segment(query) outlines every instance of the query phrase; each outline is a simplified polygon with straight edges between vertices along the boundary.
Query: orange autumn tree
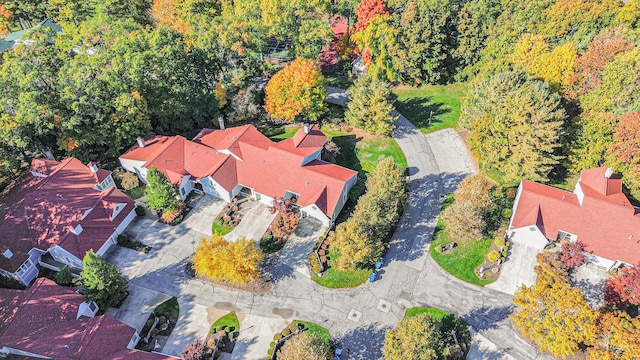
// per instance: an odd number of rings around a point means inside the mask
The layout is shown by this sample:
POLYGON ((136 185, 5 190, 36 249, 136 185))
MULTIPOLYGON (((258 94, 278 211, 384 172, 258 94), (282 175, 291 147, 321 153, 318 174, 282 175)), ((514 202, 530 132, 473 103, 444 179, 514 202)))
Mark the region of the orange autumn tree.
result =
POLYGON ((599 334, 594 347, 589 348, 587 359, 592 360, 632 360, 640 358, 640 339, 637 335, 640 331, 640 319, 630 317, 626 312, 613 311, 615 312, 602 312, 598 321, 599 334))
POLYGON ((389 12, 387 11, 385 1, 381 0, 362 0, 355 9, 355 13, 357 17, 357 21, 355 25, 355 31, 357 32, 365 30, 369 25, 371 19, 378 15, 389 15, 389 12))
POLYGON ((298 116, 311 120, 315 120, 326 111, 326 106, 324 102, 328 94, 325 88, 325 80, 318 66, 314 61, 308 59, 298 58, 273 76, 268 83, 265 90, 266 94, 265 105, 264 107, 271 117, 283 120, 287 122, 293 121, 298 116))
POLYGON ((264 254, 255 246, 255 242, 247 239, 243 237, 234 242, 228 242, 223 239, 221 235, 215 233, 209 238, 202 238, 200 243, 196 250, 192 259, 194 271, 199 275, 207 277, 215 281, 219 281, 233 284, 242 285, 249 283, 260 276, 259 267, 264 254))

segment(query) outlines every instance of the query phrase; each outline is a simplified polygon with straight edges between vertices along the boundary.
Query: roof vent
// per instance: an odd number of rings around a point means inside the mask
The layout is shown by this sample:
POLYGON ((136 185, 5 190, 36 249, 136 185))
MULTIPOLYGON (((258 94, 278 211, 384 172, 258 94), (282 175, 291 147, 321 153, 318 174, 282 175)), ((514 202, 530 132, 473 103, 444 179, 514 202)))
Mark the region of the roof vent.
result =
POLYGON ((137 137, 136 142, 137 140, 137 143, 140 148, 144 148, 145 146, 145 141, 143 137, 137 137))
POLYGON ((8 259, 12 258, 13 254, 10 249, 6 249, 3 253, 4 256, 8 259))
POLYGON ((224 118, 221 116, 218 118, 220 130, 225 130, 224 118))

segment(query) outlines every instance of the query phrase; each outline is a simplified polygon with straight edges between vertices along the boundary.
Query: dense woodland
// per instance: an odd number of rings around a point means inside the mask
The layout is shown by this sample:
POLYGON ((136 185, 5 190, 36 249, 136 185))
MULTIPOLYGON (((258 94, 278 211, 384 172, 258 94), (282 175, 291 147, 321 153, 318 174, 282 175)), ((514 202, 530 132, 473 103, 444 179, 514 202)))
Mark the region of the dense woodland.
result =
POLYGON ((0 0, 0 31, 7 33, 52 17, 64 29, 60 35, 42 26, 26 36, 33 40, 3 54, 0 76, 0 157, 5 171, 16 172, 23 156, 49 150, 58 155, 109 163, 138 136, 150 133, 180 133, 212 124, 221 112, 232 119, 251 120, 264 115, 261 96, 251 89, 257 78, 272 75, 274 69, 261 60, 270 39, 288 40, 293 57, 316 59, 333 38, 329 20, 335 13, 351 19, 350 29, 338 45, 342 66, 346 68, 354 55, 360 52, 372 78, 399 85, 470 81, 470 92, 464 103, 460 125, 470 131, 469 143, 481 166, 508 184, 523 178, 560 184, 581 169, 606 163, 625 176, 625 184, 635 197, 640 197, 640 158, 638 152, 640 97, 640 50, 637 45, 639 9, 637 0, 538 0, 534 1, 498 0, 443 1, 427 0, 313 0, 307 1, 259 0, 117 0, 95 1, 61 0, 0 0))

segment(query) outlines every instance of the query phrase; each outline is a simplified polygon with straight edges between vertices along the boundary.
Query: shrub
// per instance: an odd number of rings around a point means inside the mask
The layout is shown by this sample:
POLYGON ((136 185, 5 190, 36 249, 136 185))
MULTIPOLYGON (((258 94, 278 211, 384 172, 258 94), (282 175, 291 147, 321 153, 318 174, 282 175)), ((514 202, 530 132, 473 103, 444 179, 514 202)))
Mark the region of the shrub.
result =
POLYGON ((321 242, 321 244, 324 240, 324 236, 320 236, 319 238, 319 242, 321 242))
POLYGON ((124 190, 130 190, 135 188, 139 186, 139 180, 136 174, 127 172, 126 173, 122 173, 120 176, 121 185, 124 190))
POLYGON ((166 322, 167 320, 165 316, 160 316, 159 319, 159 323, 161 324, 166 322))
POLYGON ((506 260, 506 257, 508 253, 508 247, 504 247, 502 251, 502 255, 506 260))
POLYGON ((269 349, 267 353, 269 358, 271 357, 273 353, 273 349, 269 349))
POLYGON ((326 253, 324 249, 320 249, 319 251, 318 249, 318 255, 322 256, 326 254, 324 253, 326 253))
POLYGON ((327 258, 326 256, 320 256, 320 260, 322 263, 326 263, 328 259, 327 258))
POLYGON ((231 221, 231 217, 227 215, 226 214, 223 218, 223 220, 225 223, 229 223, 231 221))
POLYGON ((282 333, 283 337, 285 337, 291 334, 291 331, 287 328, 283 330, 282 333))
POLYGON ((494 244, 499 247, 502 247, 505 243, 504 238, 502 237, 496 237, 494 240, 494 244))
POLYGON ((171 224, 177 221, 185 207, 185 203, 179 202, 179 204, 176 209, 169 209, 164 211, 161 216, 162 221, 168 224, 171 224))
POLYGON ((282 337, 283 337, 281 333, 276 333, 278 334, 275 334, 273 338, 276 342, 282 339, 282 337))
POLYGON ((275 347, 275 343, 273 340, 270 344, 270 349, 273 349, 275 347))
POLYGON ((318 274, 322 272, 322 267, 318 260, 318 259, 315 253, 311 253, 309 257, 310 264, 314 273, 318 274))
POLYGON ((139 216, 144 216, 146 213, 145 208, 143 206, 139 205, 138 204, 135 208, 136 215, 139 216))
POLYGON ((513 187, 506 189, 506 196, 510 199, 514 199, 516 197, 517 193, 517 188, 513 187))
POLYGON ((490 262, 496 262, 500 258, 500 254, 498 251, 494 250, 493 250, 488 253, 487 258, 490 262))
POLYGON ((151 332, 151 338, 153 338, 157 336, 159 334, 160 330, 158 328, 154 328, 151 332))
POLYGON ((292 333, 296 332, 298 329, 298 324, 294 322, 292 322, 288 327, 288 328, 291 332, 292 333))
POLYGON ((65 268, 57 273, 54 278, 54 281, 59 285, 64 286, 68 286, 72 284, 73 276, 72 278, 71 272, 67 269, 65 268))
POLYGON ((271 227, 274 236, 280 238, 286 238, 294 232, 299 222, 299 218, 292 212, 278 212, 275 218, 271 227))
POLYGON ((507 219, 511 218, 512 214, 512 209, 510 208, 504 208, 502 211, 502 217, 506 219, 507 219))

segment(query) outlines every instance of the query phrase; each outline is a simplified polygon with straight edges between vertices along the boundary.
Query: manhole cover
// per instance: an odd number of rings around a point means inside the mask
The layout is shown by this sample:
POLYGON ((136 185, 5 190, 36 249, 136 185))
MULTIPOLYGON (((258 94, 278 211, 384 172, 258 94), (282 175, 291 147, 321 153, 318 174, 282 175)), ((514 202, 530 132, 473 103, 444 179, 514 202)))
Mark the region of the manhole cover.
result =
POLYGON ((382 312, 387 313, 390 311, 391 304, 388 302, 384 300, 380 299, 377 306, 377 309, 382 312))

